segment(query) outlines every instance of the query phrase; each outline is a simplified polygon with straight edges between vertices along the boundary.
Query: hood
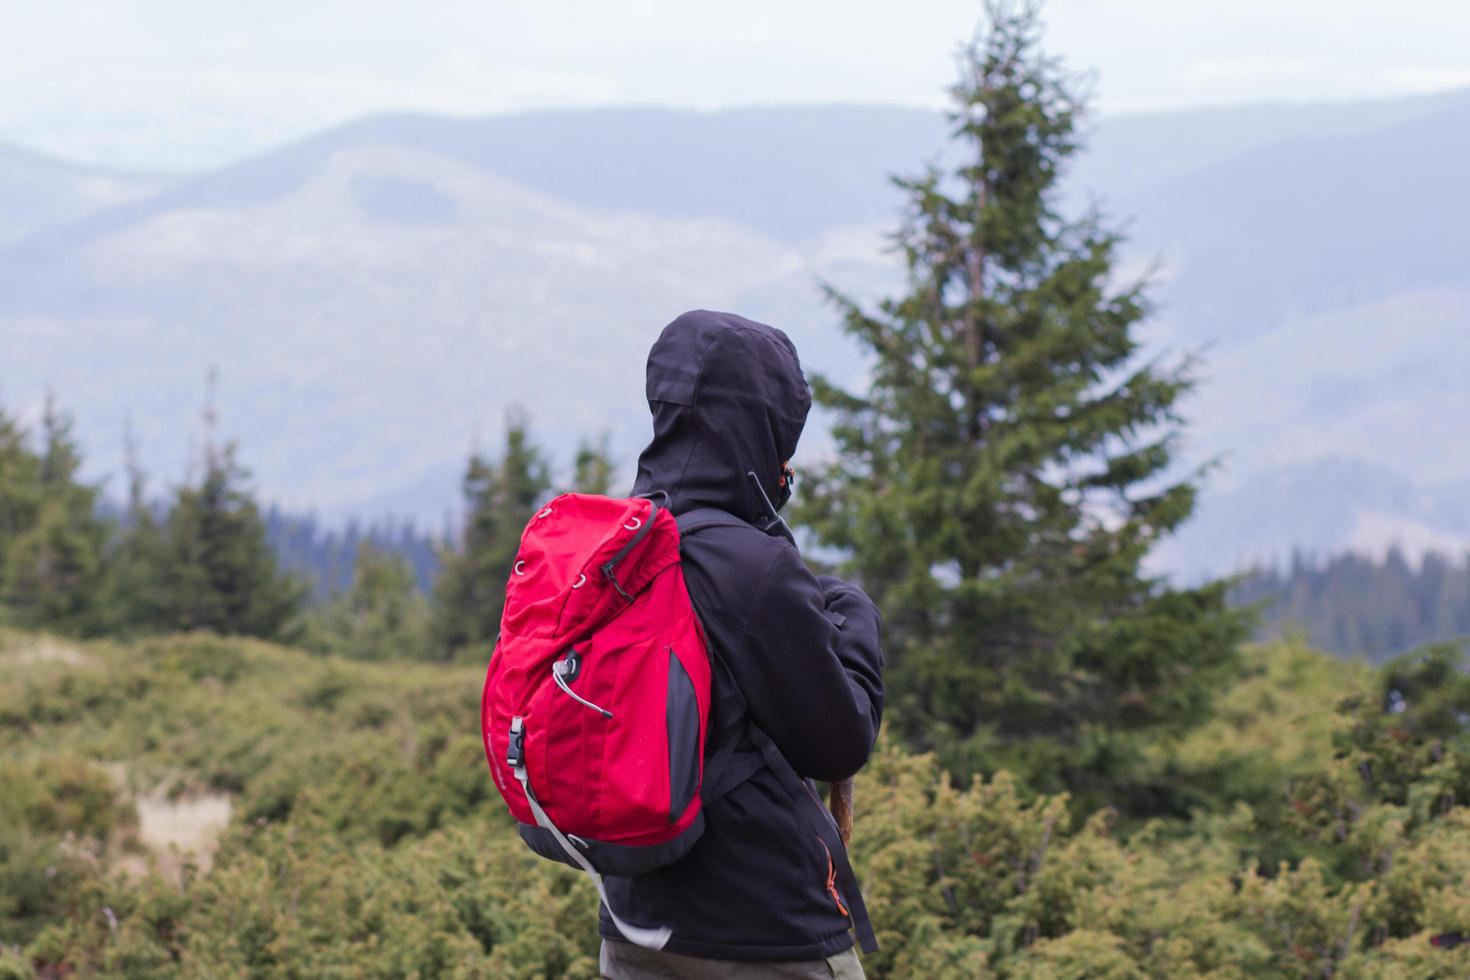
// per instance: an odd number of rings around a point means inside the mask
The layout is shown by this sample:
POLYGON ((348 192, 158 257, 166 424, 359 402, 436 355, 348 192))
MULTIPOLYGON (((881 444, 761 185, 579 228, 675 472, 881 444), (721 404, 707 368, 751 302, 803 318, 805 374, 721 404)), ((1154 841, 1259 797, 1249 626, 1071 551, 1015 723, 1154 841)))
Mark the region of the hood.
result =
POLYGON ((775 512, 790 494, 782 484, 782 467, 794 454, 812 401, 793 343, 781 330, 732 314, 699 310, 682 314, 665 328, 648 355, 646 392, 653 420, 653 438, 640 457, 634 493, 667 492, 674 514, 702 506, 717 507, 765 530, 780 523, 775 512))

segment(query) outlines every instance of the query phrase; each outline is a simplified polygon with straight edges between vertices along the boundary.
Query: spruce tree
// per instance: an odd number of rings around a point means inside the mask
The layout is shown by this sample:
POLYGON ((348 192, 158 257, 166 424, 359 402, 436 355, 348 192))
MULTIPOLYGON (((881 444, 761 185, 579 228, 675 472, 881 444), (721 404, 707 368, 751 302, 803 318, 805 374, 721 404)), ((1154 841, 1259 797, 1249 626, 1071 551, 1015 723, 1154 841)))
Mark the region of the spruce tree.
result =
POLYGON ((20 421, 0 407, 0 570, 4 569, 15 542, 34 527, 42 504, 41 481, 41 460, 28 444, 28 433, 20 421))
POLYGON ((583 493, 605 495, 610 492, 613 476, 613 465, 608 439, 605 435, 595 443, 585 440, 581 442, 574 460, 573 481, 573 490, 583 493))
POLYGON ((345 593, 334 598, 312 617, 312 634, 307 644, 323 652, 335 653, 355 659, 378 661, 397 658, 423 658, 427 652, 429 617, 428 603, 418 589, 412 568, 403 557, 382 550, 368 540, 363 540, 358 547, 351 584, 345 593))
POLYGON ((42 445, 40 454, 27 454, 23 433, 15 423, 0 417, 0 456, 6 463, 0 493, 0 521, 5 522, 4 546, 0 561, 0 601, 18 625, 80 634, 95 633, 101 628, 100 605, 109 528, 97 512, 98 489, 78 479, 81 461, 72 432, 72 421, 48 395, 42 419, 42 445))
POLYGON ((869 389, 851 393, 816 378, 816 399, 833 412, 837 460, 814 475, 799 513, 821 543, 836 548, 884 611, 893 721, 910 741, 933 748, 961 775, 1003 767, 1016 771, 1036 789, 1068 788, 1143 812, 1181 805, 1159 797, 1144 763, 1143 741, 1199 720, 1221 675, 1230 669, 1243 624, 1226 608, 1222 586, 1178 590, 1144 573, 1149 548, 1191 514, 1199 473, 1171 481, 1178 429, 1175 403, 1190 388, 1190 363, 1138 362, 1135 329, 1148 312, 1146 283, 1114 286, 1120 236, 1094 212, 1072 220, 1059 212, 1057 181, 1078 147, 1083 108, 1075 79, 1040 51, 1037 7, 992 3, 982 33, 965 49, 951 114, 957 165, 896 181, 907 197, 906 217, 893 241, 907 268, 908 292, 868 307, 829 289, 849 332, 872 356, 869 389))
POLYGON ((467 514, 459 547, 442 553, 440 578, 436 581, 433 634, 435 650, 440 657, 485 656, 498 634, 506 584, 525 524, 549 495, 551 480, 543 454, 531 441, 525 419, 514 415, 507 422, 505 452, 498 462, 487 461, 478 453, 472 454, 462 485, 467 514))
POLYGON ((168 600, 162 579, 166 549, 161 525, 154 508, 147 499, 146 477, 139 461, 137 443, 130 425, 124 437, 125 466, 128 488, 127 505, 109 555, 105 606, 106 633, 128 635, 163 627, 168 600))
POLYGON ((186 485, 178 489, 164 523, 158 576, 159 620, 152 627, 173 630, 206 630, 281 640, 304 600, 305 586, 281 569, 267 540, 262 515, 247 486, 247 472, 236 462, 233 444, 222 447, 206 446, 203 477, 197 485, 186 485))

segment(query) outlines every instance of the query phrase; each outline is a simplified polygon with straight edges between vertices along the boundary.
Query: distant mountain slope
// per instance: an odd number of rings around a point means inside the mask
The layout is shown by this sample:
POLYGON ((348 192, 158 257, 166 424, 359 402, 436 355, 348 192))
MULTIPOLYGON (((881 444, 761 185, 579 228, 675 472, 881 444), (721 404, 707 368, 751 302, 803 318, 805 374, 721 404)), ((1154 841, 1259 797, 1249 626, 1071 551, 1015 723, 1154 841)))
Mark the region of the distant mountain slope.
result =
MULTIPOLYGON (((584 206, 676 217, 713 217, 731 220, 786 241, 800 241, 844 225, 890 221, 896 197, 886 185, 888 176, 916 173, 945 152, 949 125, 940 112, 900 107, 824 106, 738 109, 713 112, 656 108, 547 110, 475 119, 389 113, 357 120, 213 172, 176 182, 166 193, 64 232, 50 244, 74 243, 80 236, 103 234, 166 209, 253 206, 292 192, 332 154, 348 147, 405 146, 442 155, 584 206)), ((1152 191, 1160 183, 1282 142, 1354 136, 1408 123, 1442 112, 1470 109, 1470 91, 1448 95, 1361 104, 1254 105, 1107 117, 1092 127, 1088 153, 1074 168, 1073 190, 1116 195, 1152 191)))
POLYGON ((1432 95, 1362 102, 1320 103, 1268 103, 1153 112, 1104 117, 1089 133, 1087 153, 1073 169, 1079 189, 1105 189, 1111 194, 1124 195, 1280 144, 1359 136, 1413 123, 1429 117, 1470 107, 1470 89, 1432 95))
POLYGON ((48 227, 75 220, 90 212, 150 193, 164 184, 161 178, 123 174, 69 163, 20 147, 0 142, 0 245, 48 227))
POLYGON ((835 106, 702 112, 655 108, 549 111, 471 119, 405 114, 374 116, 355 121, 231 166, 179 182, 156 196, 39 237, 26 245, 30 258, 55 258, 86 241, 175 209, 260 207, 294 193, 334 155, 349 149, 405 147, 460 163, 583 206, 666 217, 724 219, 787 242, 801 241, 841 226, 890 221, 898 198, 885 187, 888 174, 912 171, 943 147, 946 126, 938 113, 915 109, 835 106))
POLYGON ((152 470, 181 474, 203 379, 211 364, 222 370, 222 414, 270 496, 299 509, 370 513, 383 506, 437 523, 454 500, 458 472, 472 443, 495 445, 507 405, 521 405, 563 456, 578 435, 611 430, 625 459, 642 428, 642 366, 649 340, 672 315, 698 305, 737 307, 781 320, 818 364, 834 365, 837 340, 817 317, 816 277, 871 263, 872 239, 861 235, 795 249, 736 224, 712 219, 675 219, 578 207, 431 151, 364 144, 336 149, 289 192, 250 205, 125 208, 139 218, 80 238, 43 264, 9 267, 15 288, 0 290, 0 334, 17 353, 0 369, 5 387, 51 385, 78 413, 100 460, 115 468, 121 418, 133 417, 152 470))
POLYGON ((1184 175, 1140 186, 1114 200, 1111 207, 1139 217, 1134 231, 1139 241, 1156 245, 1170 264, 1169 303, 1187 338, 1238 340, 1270 332, 1286 317, 1379 301, 1402 290, 1470 284, 1470 195, 1462 190, 1470 146, 1470 98, 1435 100, 1438 108, 1376 128, 1302 135, 1213 161, 1184 175))
POLYGON ((1208 493, 1202 511, 1178 536, 1167 541, 1155 557, 1160 566, 1192 579, 1255 567, 1286 568, 1295 553, 1319 560, 1346 549, 1382 560, 1395 547, 1416 564, 1427 554, 1470 555, 1470 482, 1417 485, 1398 471, 1341 456, 1264 467, 1246 478, 1208 493))
MULTIPOLYGON (((894 288, 901 273, 880 248, 900 203, 886 176, 914 172, 943 149, 945 124, 936 112, 845 107, 704 112, 587 109, 470 120, 391 115, 367 119, 0 246, 0 391, 33 407, 48 384, 78 412, 81 432, 99 467, 116 470, 122 417, 132 416, 153 471, 182 474, 206 368, 220 367, 226 429, 239 435, 267 497, 332 518, 396 513, 438 527, 455 504, 457 473, 472 442, 494 448, 506 406, 522 406, 563 460, 579 434, 608 430, 626 468, 646 431, 641 398, 642 355, 658 326, 689 306, 731 306, 789 329, 809 367, 860 380, 861 366, 814 287, 823 278, 871 296, 894 288)), ((1110 215, 1131 219, 1130 268, 1164 259, 1148 349, 1204 351, 1203 386, 1190 403, 1189 461, 1224 457, 1194 525, 1160 554, 1167 568, 1191 574, 1223 570, 1267 552, 1368 542, 1394 536, 1460 539, 1453 508, 1470 511, 1470 250, 1470 199, 1459 192, 1459 163, 1470 156, 1470 93, 1351 106, 1239 107, 1102 120, 1068 184, 1072 202, 1096 194, 1110 215), (1429 512, 1374 493, 1367 471, 1446 496, 1429 512), (1269 501, 1270 519, 1247 519, 1269 501), (1311 468, 1329 457, 1346 468, 1311 468)), ((821 418, 803 452, 821 452, 821 418)))

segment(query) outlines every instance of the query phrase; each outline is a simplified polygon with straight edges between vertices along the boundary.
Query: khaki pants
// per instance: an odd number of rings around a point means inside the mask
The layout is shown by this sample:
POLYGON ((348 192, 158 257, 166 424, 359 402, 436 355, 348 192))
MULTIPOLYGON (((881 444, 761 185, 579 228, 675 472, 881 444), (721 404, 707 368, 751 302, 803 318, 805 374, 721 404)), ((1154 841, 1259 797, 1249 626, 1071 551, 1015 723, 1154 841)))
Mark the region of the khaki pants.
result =
POLYGON ((708 959, 646 949, 629 943, 603 940, 601 947, 600 967, 603 977, 612 980, 767 980, 866 980, 855 948, 818 960, 749 962, 708 959))

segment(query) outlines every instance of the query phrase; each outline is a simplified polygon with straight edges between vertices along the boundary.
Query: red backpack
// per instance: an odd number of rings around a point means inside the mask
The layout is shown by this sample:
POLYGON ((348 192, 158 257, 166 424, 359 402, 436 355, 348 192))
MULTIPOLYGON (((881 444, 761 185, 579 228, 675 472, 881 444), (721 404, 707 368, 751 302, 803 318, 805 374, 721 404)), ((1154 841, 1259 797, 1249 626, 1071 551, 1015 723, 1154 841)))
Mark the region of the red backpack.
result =
MULTIPOLYGON (((678 526, 672 514, 648 498, 619 499, 564 493, 535 515, 526 527, 507 590, 500 637, 487 674, 481 705, 481 730, 492 775, 526 842, 541 855, 577 866, 593 877, 606 905, 600 874, 634 875, 683 857, 703 832, 701 786, 711 687, 710 652, 688 595, 680 562, 678 526)), ((620 931, 634 942, 661 949, 670 931, 632 927, 613 916, 620 931)))
POLYGON ((743 739, 753 747, 735 762, 739 738, 726 742, 704 762, 714 660, 686 587, 680 559, 680 534, 715 525, 743 526, 737 518, 709 509, 687 512, 679 520, 649 497, 618 499, 574 493, 561 495, 534 516, 525 529, 507 589, 499 639, 488 669, 481 702, 481 734, 492 775, 528 846, 545 857, 578 867, 591 877, 617 929, 633 943, 660 950, 672 935, 668 927, 637 927, 620 919, 607 900, 602 874, 635 875, 672 863, 690 850, 704 831, 703 809, 764 765, 780 780, 829 858, 829 889, 851 919, 865 953, 878 948, 841 836, 810 782, 798 775, 767 736, 747 718, 743 739))

